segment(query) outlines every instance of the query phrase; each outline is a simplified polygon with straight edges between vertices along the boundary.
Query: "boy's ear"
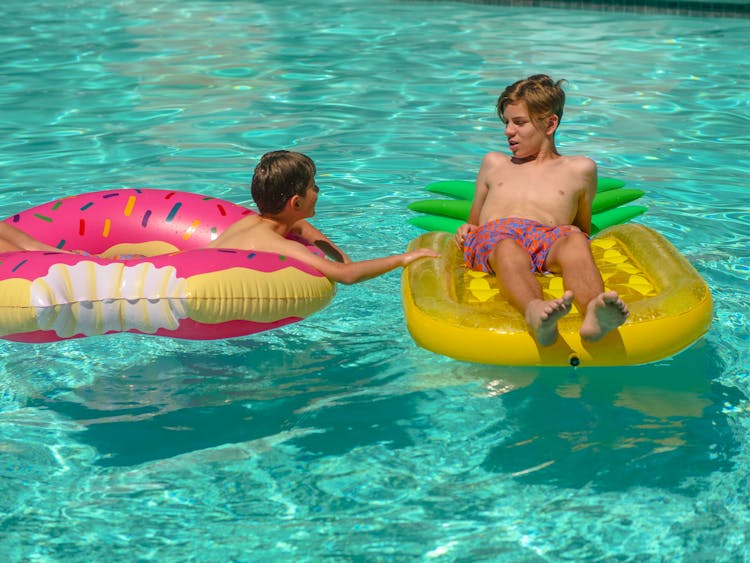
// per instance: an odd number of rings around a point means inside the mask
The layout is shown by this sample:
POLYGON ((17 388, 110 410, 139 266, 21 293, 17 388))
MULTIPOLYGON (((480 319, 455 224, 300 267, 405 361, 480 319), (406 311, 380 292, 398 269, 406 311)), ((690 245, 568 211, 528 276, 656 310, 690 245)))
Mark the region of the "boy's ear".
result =
POLYGON ((287 205, 291 208, 294 209, 298 209, 300 206, 300 200, 299 202, 300 197, 298 195, 294 195, 287 201, 287 205))
POLYGON ((547 118, 546 123, 547 129, 547 133, 550 134, 554 133, 556 129, 559 124, 559 117, 555 114, 553 114, 547 118))

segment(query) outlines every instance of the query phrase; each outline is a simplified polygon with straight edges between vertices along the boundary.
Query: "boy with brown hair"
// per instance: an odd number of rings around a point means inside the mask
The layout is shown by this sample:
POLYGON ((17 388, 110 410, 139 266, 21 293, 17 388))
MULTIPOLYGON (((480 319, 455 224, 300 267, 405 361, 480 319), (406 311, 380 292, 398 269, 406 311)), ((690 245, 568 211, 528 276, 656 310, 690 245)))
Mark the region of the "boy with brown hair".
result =
POLYGON ((540 346, 552 345, 558 337, 557 323, 569 310, 574 300, 584 314, 580 334, 584 340, 597 341, 626 321, 628 308, 615 291, 604 291, 604 285, 591 253, 589 237, 591 230, 592 202, 596 194, 597 178, 596 164, 585 156, 563 156, 556 149, 554 135, 562 118, 565 97, 560 81, 556 82, 541 73, 513 83, 504 90, 497 102, 497 114, 505 125, 505 134, 511 155, 491 151, 484 156, 476 180, 474 198, 468 221, 457 230, 456 241, 463 251, 466 267, 496 274, 509 296, 511 302, 525 317, 528 326, 540 346), (561 273, 566 290, 561 298, 545 300, 534 272, 561 273))
MULTIPOLYGON (((282 150, 266 153, 261 159, 255 170, 251 187, 252 195, 260 213, 248 215, 231 225, 218 237, 206 246, 214 248, 229 248, 279 253, 310 265, 334 282, 353 284, 381 275, 400 266, 404 267, 418 259, 437 256, 436 252, 423 249, 358 262, 354 262, 322 233, 306 220, 314 215, 319 189, 314 180, 316 167, 310 158, 300 153, 282 150), (331 260, 312 254, 303 242, 310 242, 322 250, 331 260)), ((9 224, 0 222, 0 252, 11 252, 25 250, 39 250, 71 253, 44 244, 9 224)))
POLYGON ((422 249, 394 255, 357 262, 353 262, 324 235, 306 220, 314 215, 319 189, 314 180, 316 169, 312 160, 304 154, 284 150, 265 153, 256 167, 251 186, 252 196, 260 214, 247 216, 233 224, 207 246, 274 252, 285 255, 310 265, 333 281, 348 284, 356 283, 379 276, 400 266, 405 267, 418 259, 438 256, 432 251, 422 249), (332 260, 314 255, 300 242, 286 238, 288 234, 297 235, 321 248, 332 260))

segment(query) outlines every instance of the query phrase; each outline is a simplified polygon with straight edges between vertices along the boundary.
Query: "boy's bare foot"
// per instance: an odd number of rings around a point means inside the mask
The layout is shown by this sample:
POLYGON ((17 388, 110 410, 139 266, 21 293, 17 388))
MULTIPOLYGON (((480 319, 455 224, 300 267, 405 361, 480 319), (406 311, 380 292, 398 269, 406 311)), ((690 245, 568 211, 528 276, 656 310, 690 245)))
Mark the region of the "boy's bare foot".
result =
POLYGON ((539 299, 535 300, 528 304, 525 314, 527 324, 531 330, 537 342, 542 346, 548 346, 552 344, 556 341, 558 334, 557 324, 558 320, 570 311, 571 306, 573 299, 573 295, 571 291, 566 291, 561 298, 544 301, 539 299))
POLYGON ((624 323, 629 313, 628 309, 626 305, 615 291, 609 291, 601 294, 595 298, 587 305, 587 309, 582 324, 580 331, 580 336, 584 339, 593 342, 598 341, 611 331, 624 323))

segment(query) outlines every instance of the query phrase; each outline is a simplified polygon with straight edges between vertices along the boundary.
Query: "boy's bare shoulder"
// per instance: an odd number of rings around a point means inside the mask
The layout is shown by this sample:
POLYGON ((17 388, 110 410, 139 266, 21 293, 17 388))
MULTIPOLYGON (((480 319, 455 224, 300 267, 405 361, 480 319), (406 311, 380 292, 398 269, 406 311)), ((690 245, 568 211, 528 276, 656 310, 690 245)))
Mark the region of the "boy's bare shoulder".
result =
POLYGON ((482 166, 485 167, 489 166, 494 167, 503 165, 511 162, 511 157, 503 152, 492 151, 485 154, 482 161, 482 166))
POLYGON ((478 179, 480 183, 487 182, 492 178, 502 173, 511 163, 511 157, 501 152, 489 152, 484 155, 482 160, 478 174, 478 179))
POLYGON ((562 157, 567 166, 569 166, 581 172, 591 172, 596 171, 596 163, 590 158, 583 155, 571 155, 562 157))
POLYGON ((574 155, 570 156, 562 156, 557 162, 558 173, 560 173, 574 181, 583 185, 591 185, 596 183, 597 169, 596 163, 591 159, 585 156, 579 155, 574 155))
POLYGON ((225 229, 223 233, 216 239, 208 244, 207 247, 220 248, 226 247, 237 248, 245 248, 248 240, 251 240, 250 233, 254 233, 252 238, 257 238, 256 232, 262 231, 262 222, 259 215, 249 215, 238 220, 225 229))

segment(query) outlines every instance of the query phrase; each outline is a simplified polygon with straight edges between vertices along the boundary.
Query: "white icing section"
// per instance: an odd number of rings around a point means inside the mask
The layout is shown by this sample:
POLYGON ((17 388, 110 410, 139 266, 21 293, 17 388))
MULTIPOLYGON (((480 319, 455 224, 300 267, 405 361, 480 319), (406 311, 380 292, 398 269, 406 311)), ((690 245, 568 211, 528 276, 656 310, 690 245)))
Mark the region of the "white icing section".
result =
POLYGON ((41 330, 54 330, 59 337, 68 337, 78 334, 88 336, 104 334, 113 331, 137 330, 146 333, 154 333, 160 328, 176 330, 180 320, 187 317, 185 302, 186 279, 177 277, 175 268, 171 266, 157 268, 148 262, 129 267, 121 263, 102 265, 89 261, 83 261, 73 265, 57 264, 51 267, 47 275, 34 281, 31 286, 31 303, 41 330))

